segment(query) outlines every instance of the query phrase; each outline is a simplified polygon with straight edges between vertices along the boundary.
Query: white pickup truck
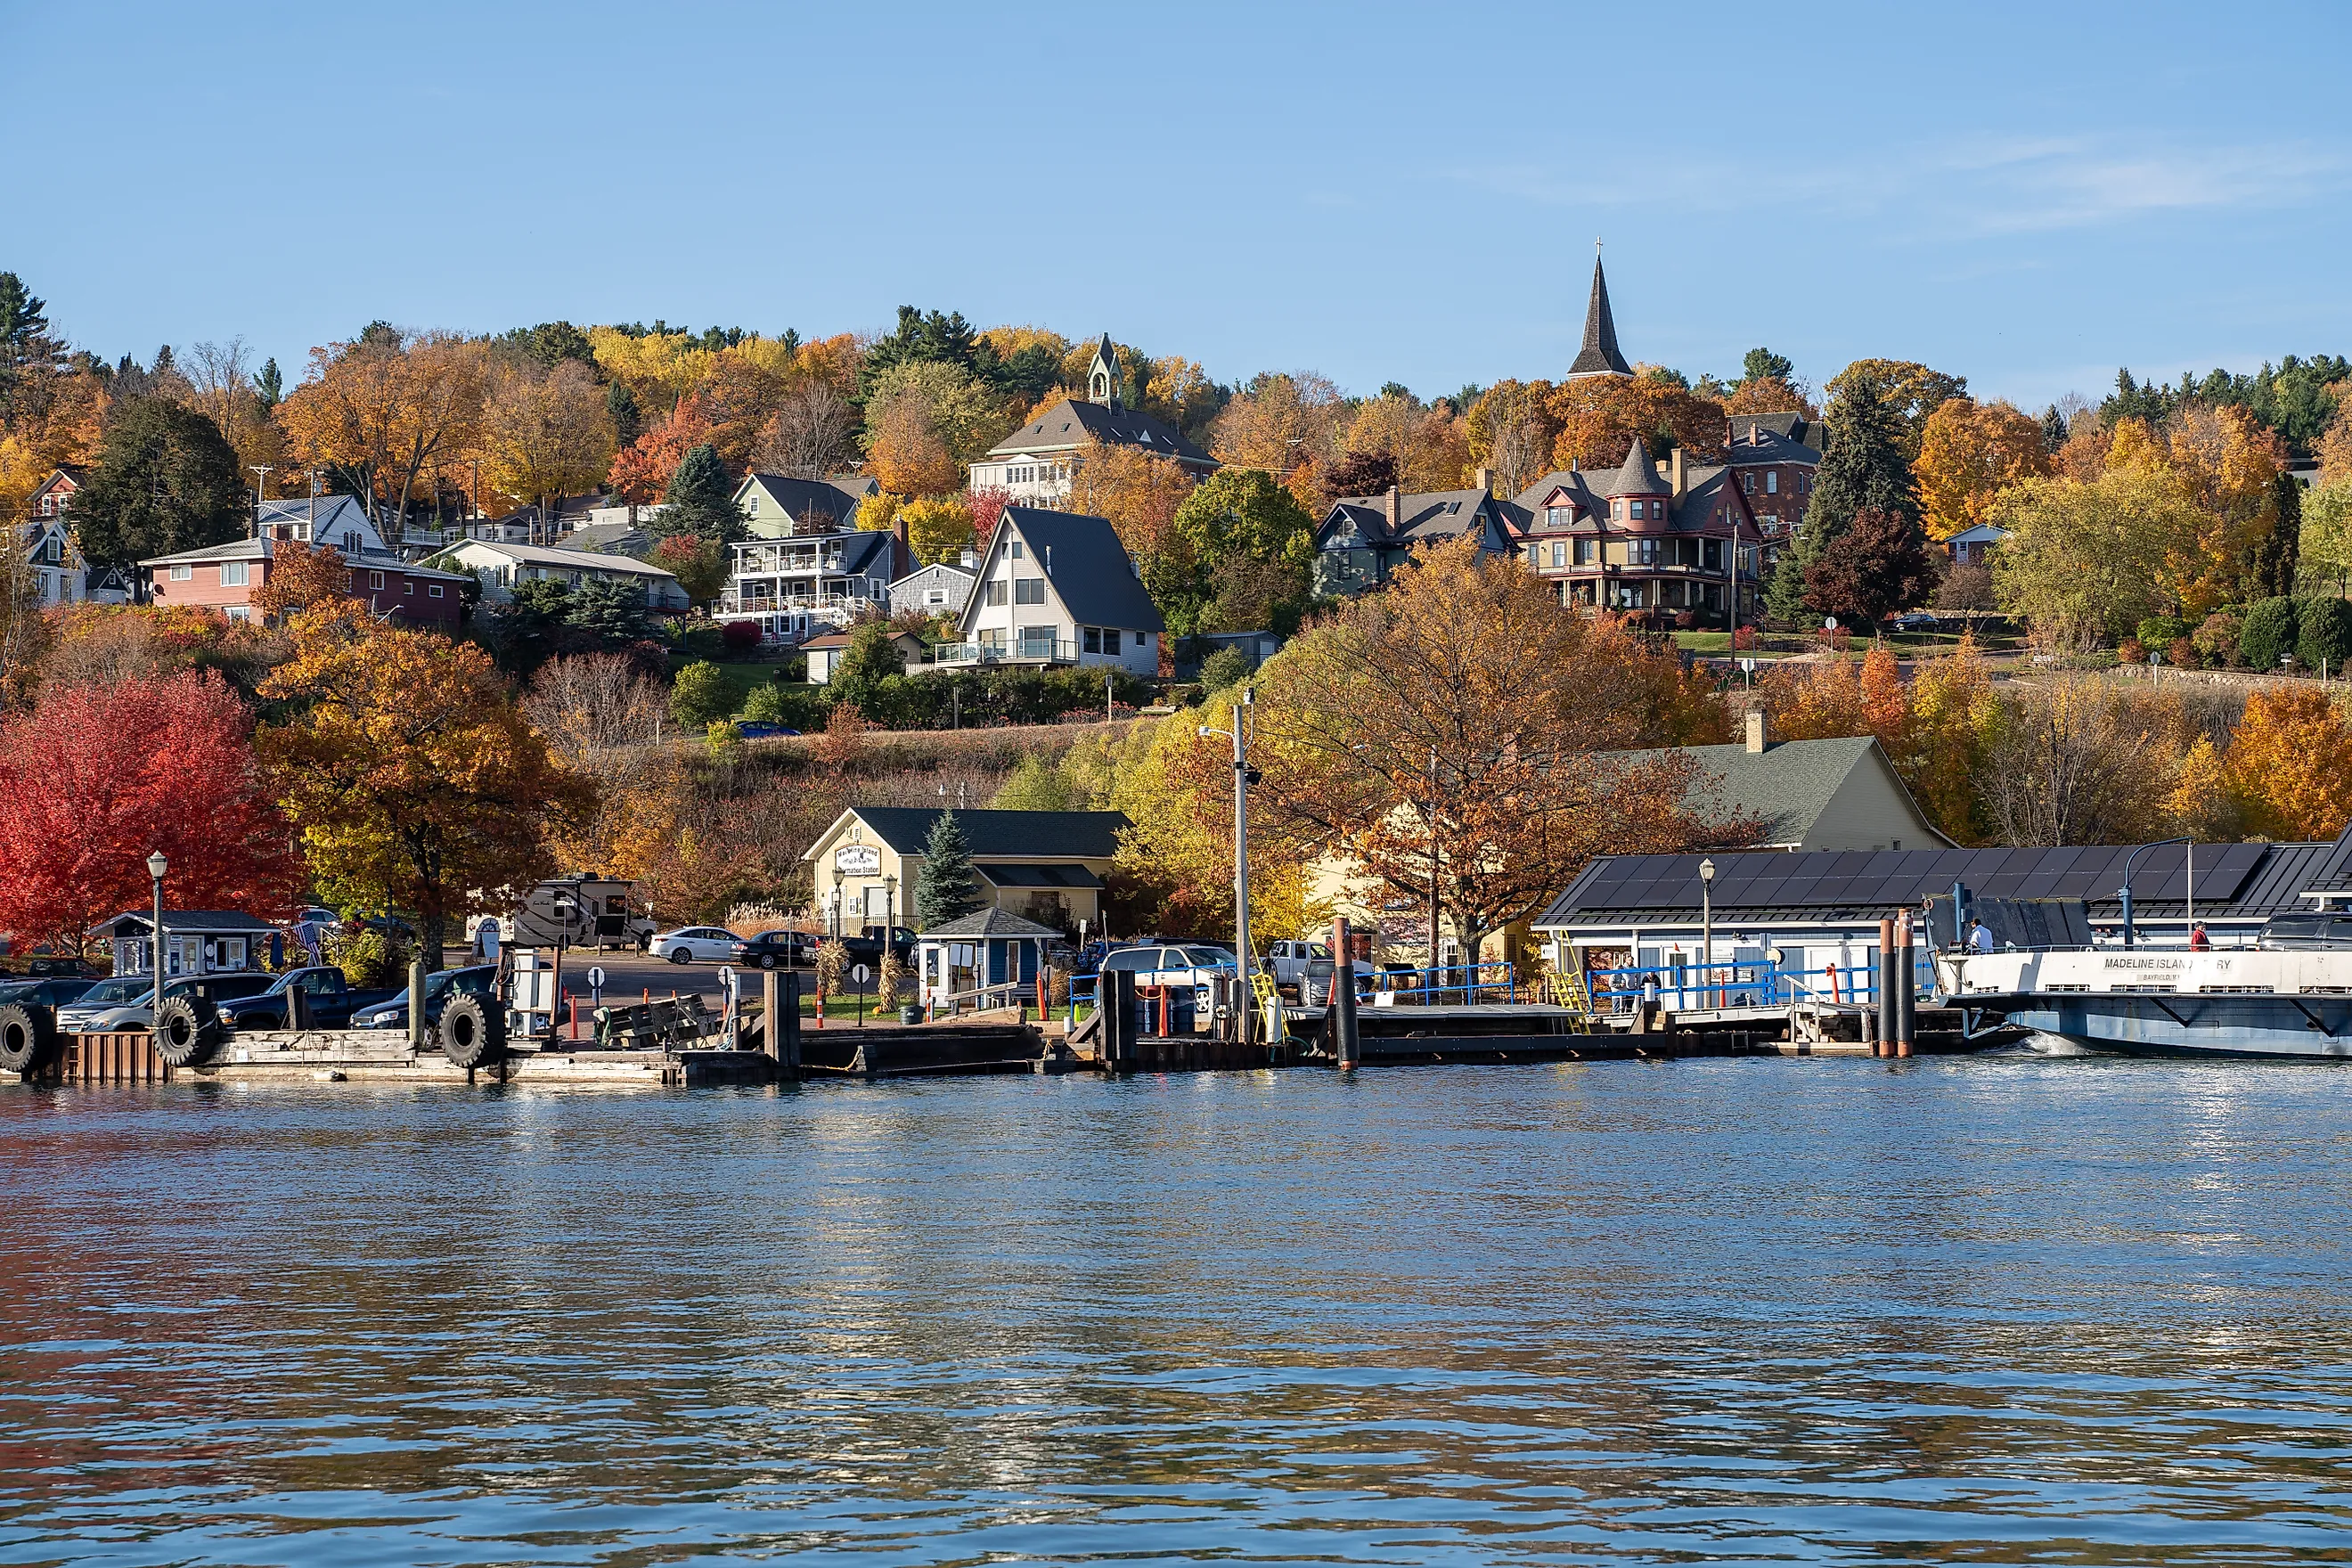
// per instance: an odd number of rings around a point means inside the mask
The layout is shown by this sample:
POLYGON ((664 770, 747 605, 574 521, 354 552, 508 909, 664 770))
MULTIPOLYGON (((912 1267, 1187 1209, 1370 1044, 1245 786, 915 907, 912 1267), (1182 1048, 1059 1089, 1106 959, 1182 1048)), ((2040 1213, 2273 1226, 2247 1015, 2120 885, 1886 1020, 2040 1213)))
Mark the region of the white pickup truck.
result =
MULTIPOLYGON (((1267 964, 1278 986, 1297 990, 1304 982, 1313 994, 1300 995, 1302 1005, 1328 1000, 1328 988, 1334 963, 1331 948, 1325 942, 1302 941, 1277 941, 1270 945, 1267 964)), ((1372 964, 1359 959, 1353 963, 1356 989, 1360 994, 1371 991, 1375 974, 1372 964)))

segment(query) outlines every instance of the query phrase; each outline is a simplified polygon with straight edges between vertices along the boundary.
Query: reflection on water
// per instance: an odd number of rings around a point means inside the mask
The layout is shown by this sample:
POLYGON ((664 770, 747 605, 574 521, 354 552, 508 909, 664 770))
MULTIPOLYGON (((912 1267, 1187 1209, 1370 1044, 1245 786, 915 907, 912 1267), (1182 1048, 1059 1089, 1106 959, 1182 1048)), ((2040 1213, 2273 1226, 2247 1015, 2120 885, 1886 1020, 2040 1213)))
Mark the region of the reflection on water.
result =
POLYGON ((2097 1563, 2341 1560, 2352 1515, 2343 1449, 2352 1408, 2352 1268, 2344 1226, 2352 1080, 2344 1068, 2012 1058, 1908 1063, 1738 1061, 1097 1079, 992 1080, 656 1096, 189 1089, 0 1092, 0 1563, 655 1563, 704 1556, 923 1564, 1016 1560, 1453 1563, 1822 1560, 2097 1563))

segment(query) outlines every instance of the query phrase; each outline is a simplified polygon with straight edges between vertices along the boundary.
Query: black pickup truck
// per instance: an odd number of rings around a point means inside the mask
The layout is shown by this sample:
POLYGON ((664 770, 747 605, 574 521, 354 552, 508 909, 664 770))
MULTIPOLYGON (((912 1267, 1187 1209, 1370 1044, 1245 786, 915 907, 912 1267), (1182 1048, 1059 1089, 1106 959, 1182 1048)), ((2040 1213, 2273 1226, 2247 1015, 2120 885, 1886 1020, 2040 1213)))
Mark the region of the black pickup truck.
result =
POLYGON ((918 933, 908 927, 886 928, 878 923, 866 925, 859 935, 842 937, 842 945, 853 963, 879 965, 886 934, 891 938, 891 945, 903 963, 911 963, 917 946, 918 933))
POLYGON ((397 993, 388 990, 360 991, 350 988, 341 970, 331 966, 313 966, 286 972, 265 992, 220 1003, 218 1012, 222 1023, 230 1028, 247 1031, 289 1029, 289 995, 297 987, 304 994, 308 1027, 338 1029, 350 1028, 354 1012, 388 1000, 397 993))

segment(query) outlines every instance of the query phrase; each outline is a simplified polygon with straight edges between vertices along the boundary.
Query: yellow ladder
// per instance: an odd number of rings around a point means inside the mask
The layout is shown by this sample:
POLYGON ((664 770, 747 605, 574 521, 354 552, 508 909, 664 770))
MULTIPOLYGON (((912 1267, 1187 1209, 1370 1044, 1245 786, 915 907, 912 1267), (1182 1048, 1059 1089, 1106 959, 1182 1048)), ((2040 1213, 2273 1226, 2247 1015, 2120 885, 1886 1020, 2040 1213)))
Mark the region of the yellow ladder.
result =
POLYGON ((1592 1011, 1580 963, 1576 967, 1563 971, 1555 971, 1551 976, 1551 987, 1556 1004, 1570 1010, 1581 1021, 1590 1019, 1592 1011))

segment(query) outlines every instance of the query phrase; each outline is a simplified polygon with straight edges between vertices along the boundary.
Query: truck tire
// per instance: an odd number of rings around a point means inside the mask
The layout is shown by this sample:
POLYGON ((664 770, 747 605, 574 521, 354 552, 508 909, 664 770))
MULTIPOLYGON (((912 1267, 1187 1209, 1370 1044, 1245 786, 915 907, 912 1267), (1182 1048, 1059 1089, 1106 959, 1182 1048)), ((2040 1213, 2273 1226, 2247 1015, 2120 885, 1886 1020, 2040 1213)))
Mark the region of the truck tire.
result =
POLYGON ((11 1005, 0 1007, 0 1069, 11 1070, 28 1077, 40 1070, 56 1056, 58 1039, 52 1008, 11 1005))
POLYGON ((437 1042, 446 1058, 457 1067, 471 1068, 503 1057, 506 1047, 506 1021, 503 1009, 468 993, 449 997, 436 1030, 437 1042))
POLYGON ((154 1018, 153 1036, 158 1054, 167 1065, 176 1068, 201 1064, 218 1047, 223 1032, 214 1004, 202 997, 179 996, 167 998, 154 1018))

